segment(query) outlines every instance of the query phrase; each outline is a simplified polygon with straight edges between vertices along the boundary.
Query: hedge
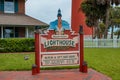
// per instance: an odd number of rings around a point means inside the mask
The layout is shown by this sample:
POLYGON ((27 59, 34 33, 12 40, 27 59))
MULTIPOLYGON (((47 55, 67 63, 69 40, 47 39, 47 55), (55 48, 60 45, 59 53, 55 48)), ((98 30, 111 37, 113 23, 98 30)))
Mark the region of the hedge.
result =
POLYGON ((30 39, 26 38, 8 38, 4 39, 0 39, 0 53, 7 52, 30 52, 34 51, 34 39, 28 38, 30 39))

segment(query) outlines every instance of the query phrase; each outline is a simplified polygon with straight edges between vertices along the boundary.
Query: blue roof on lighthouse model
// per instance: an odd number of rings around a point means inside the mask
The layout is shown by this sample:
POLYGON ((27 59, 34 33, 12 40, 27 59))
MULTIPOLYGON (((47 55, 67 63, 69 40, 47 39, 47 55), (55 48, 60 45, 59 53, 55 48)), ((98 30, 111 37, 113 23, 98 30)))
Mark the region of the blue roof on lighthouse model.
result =
MULTIPOLYGON (((50 21, 50 25, 48 29, 49 30, 55 30, 58 25, 58 19, 55 20, 51 22, 50 21)), ((62 20, 62 27, 66 30, 70 30, 71 29, 68 22, 64 20, 62 20)), ((57 17, 62 17, 61 10, 59 8, 58 12, 57 17)))

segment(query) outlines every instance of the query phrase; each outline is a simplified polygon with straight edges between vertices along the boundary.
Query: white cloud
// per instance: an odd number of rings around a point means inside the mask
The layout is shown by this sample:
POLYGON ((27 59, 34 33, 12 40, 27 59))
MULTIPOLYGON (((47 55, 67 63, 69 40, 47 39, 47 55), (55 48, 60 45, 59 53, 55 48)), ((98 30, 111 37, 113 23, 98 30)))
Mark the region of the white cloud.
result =
POLYGON ((70 24, 71 18, 71 0, 28 0, 26 3, 26 14, 38 19, 47 23, 48 23, 56 19, 57 17, 57 12, 59 8, 61 9, 63 17, 61 18, 69 22, 70 24))

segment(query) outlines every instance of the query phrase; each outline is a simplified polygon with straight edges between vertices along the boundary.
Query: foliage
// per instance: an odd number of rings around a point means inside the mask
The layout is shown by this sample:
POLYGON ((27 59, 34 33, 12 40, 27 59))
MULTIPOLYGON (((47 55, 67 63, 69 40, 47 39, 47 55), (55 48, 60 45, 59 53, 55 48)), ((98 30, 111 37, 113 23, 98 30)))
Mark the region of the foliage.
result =
POLYGON ((94 33, 93 38, 97 38, 95 37, 100 38, 102 37, 100 37, 101 35, 102 32, 103 34, 102 30, 103 32, 103 27, 101 31, 101 29, 99 25, 99 24, 101 20, 104 24, 105 23, 106 9, 107 11, 106 7, 107 9, 107 5, 103 5, 99 4, 99 6, 95 0, 88 0, 90 1, 86 0, 81 4, 81 8, 82 10, 85 14, 87 18, 86 17, 86 22, 87 26, 92 27, 94 27, 94 31, 95 29, 94 33))
POLYGON ((4 39, 0 39, 0 53, 3 52, 27 52, 34 51, 34 39, 18 38, 8 38, 4 39))
MULTIPOLYGON (((111 7, 110 10, 110 16, 109 20, 110 20, 109 28, 112 28, 111 34, 111 38, 113 38, 114 27, 115 28, 119 28, 120 26, 120 7, 111 7)), ((118 36, 119 39, 119 34, 117 34, 118 36)), ((116 33, 119 31, 115 32, 116 33)))
POLYGON ((99 29, 98 26, 99 28, 98 24, 99 22, 97 21, 101 20, 105 23, 106 27, 105 25, 104 38, 107 38, 108 27, 109 23, 109 14, 110 10, 109 10, 111 5, 116 4, 116 5, 120 4, 120 0, 83 0, 85 1, 81 4, 81 8, 85 14, 87 18, 86 20, 86 24, 91 27, 97 27, 97 29, 94 29, 97 31, 94 31, 98 33, 94 33, 98 35, 99 33, 99 29))
POLYGON ((106 5, 98 5, 95 3, 94 3, 90 0, 89 1, 85 1, 81 4, 81 8, 82 10, 85 14, 87 18, 86 20, 86 24, 90 27, 98 27, 96 26, 95 26, 96 20, 103 19, 104 19, 106 11, 103 9, 106 9, 106 5))
POLYGON ((119 29, 113 34, 117 35, 120 34, 120 29, 119 29))
POLYGON ((102 21, 100 24, 99 22, 100 29, 101 31, 99 32, 103 34, 105 30, 105 25, 102 21))
POLYGON ((119 39, 120 37, 120 29, 119 29, 113 34, 117 35, 117 39, 119 39))
POLYGON ((115 25, 117 27, 118 26, 119 28, 120 24, 120 7, 111 7, 110 12, 110 18, 109 18, 111 22, 111 25, 115 25))

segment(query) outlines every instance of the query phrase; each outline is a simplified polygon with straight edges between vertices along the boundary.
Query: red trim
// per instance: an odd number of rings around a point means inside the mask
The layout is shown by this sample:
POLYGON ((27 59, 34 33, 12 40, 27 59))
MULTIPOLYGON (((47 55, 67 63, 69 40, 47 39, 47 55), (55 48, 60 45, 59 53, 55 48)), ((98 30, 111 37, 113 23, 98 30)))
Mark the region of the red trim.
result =
POLYGON ((56 51, 56 54, 41 54, 41 58, 43 55, 57 55, 68 54, 75 54, 80 55, 77 53, 57 53, 56 51))

